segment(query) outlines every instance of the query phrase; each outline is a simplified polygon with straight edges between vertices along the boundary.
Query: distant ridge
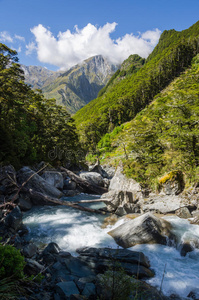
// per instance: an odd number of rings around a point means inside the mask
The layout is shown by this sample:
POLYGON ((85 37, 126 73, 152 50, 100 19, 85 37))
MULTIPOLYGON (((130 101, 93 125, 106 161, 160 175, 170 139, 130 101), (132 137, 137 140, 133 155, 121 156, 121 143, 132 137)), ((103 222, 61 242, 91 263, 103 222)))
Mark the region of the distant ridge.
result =
POLYGON ((68 112, 72 114, 77 111, 92 100, 96 98, 99 92, 106 84, 111 77, 117 70, 119 66, 110 63, 107 59, 100 55, 98 55, 88 59, 77 65, 65 72, 53 72, 41 67, 39 67, 29 66, 31 67, 21 66, 25 73, 25 82, 31 85, 34 89, 38 89, 38 88, 42 90, 46 98, 56 98, 56 103, 66 107, 68 112))

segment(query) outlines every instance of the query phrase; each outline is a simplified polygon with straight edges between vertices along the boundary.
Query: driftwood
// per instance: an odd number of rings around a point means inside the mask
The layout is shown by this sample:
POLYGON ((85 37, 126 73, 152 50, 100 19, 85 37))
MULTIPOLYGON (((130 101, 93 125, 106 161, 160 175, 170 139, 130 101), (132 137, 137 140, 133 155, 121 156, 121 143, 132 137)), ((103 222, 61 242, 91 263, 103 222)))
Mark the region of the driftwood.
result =
MULTIPOLYGON (((102 201, 101 199, 87 200, 81 200, 77 202, 73 202, 65 201, 47 196, 37 191, 32 190, 25 187, 26 183, 36 174, 38 173, 46 167, 46 164, 42 169, 37 172, 29 177, 27 181, 26 181, 21 185, 19 186, 16 180, 16 178, 12 178, 8 173, 7 176, 8 180, 17 188, 16 192, 12 199, 8 202, 6 202, 0 206, 1 209, 4 208, 11 206, 14 207, 16 206, 15 202, 20 192, 24 192, 29 194, 30 196, 39 198, 45 202, 49 204, 50 203, 58 205, 62 205, 74 208, 83 211, 100 214, 106 214, 106 212, 102 210, 94 209, 77 205, 80 203, 103 202, 102 201)), ((90 184, 90 183, 76 175, 72 172, 64 168, 60 168, 62 169, 62 171, 66 172, 69 177, 74 181, 82 188, 84 189, 88 189, 90 191, 101 194, 107 192, 107 189, 99 186, 90 184)))
POLYGON ((101 214, 105 214, 107 213, 101 210, 89 208, 78 205, 78 203, 74 203, 67 201, 62 200, 50 197, 39 192, 35 191, 31 190, 33 189, 28 189, 24 187, 22 187, 22 191, 23 191, 30 194, 30 196, 32 196, 37 197, 41 199, 45 202, 49 204, 50 203, 56 204, 58 205, 62 205, 70 207, 83 211, 85 211, 93 213, 101 214))
POLYGON ((60 167, 60 170, 66 173, 67 176, 71 178, 75 183, 76 181, 77 186, 78 186, 85 191, 83 192, 99 194, 100 195, 108 192, 108 189, 104 187, 99 186, 95 184, 91 184, 90 182, 86 180, 81 178, 75 174, 71 171, 62 167, 60 167))
POLYGON ((86 200, 79 200, 76 202, 71 202, 76 204, 81 203, 94 203, 103 202, 103 200, 101 199, 94 199, 88 200, 84 199, 86 200))

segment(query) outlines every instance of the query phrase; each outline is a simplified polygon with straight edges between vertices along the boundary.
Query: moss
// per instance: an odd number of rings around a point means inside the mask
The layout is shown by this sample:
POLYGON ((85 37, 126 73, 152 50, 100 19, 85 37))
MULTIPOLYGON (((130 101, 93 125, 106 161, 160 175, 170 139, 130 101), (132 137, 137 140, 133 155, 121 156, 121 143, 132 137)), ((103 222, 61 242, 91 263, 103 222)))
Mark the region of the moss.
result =
POLYGON ((182 172, 178 170, 173 170, 175 171, 172 171, 168 173, 164 176, 159 179, 159 184, 161 184, 161 185, 167 182, 168 181, 180 180, 181 182, 182 176, 182 172))

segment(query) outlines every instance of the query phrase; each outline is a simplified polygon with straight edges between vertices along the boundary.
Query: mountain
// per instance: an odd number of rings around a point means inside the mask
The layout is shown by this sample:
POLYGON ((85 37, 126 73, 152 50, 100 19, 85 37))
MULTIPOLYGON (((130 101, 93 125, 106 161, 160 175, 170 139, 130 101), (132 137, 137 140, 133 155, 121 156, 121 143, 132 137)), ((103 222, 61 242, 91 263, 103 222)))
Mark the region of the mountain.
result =
POLYGON ((25 83, 30 85, 34 90, 37 89, 42 89, 43 87, 44 86, 49 84, 55 80, 59 75, 60 77, 61 72, 58 71, 58 72, 47 70, 49 69, 38 66, 29 66, 21 65, 22 70, 24 71, 25 79, 25 83))
MULTIPOLYGON (((155 96, 166 87, 187 68, 190 66, 192 59, 199 51, 198 43, 199 37, 199 21, 188 29, 181 32, 173 30, 163 32, 158 44, 142 66, 133 73, 125 75, 123 79, 112 85, 108 83, 109 86, 104 93, 97 98, 93 100, 76 113, 74 117, 82 141, 87 149, 95 150, 97 144, 102 136, 108 132, 110 132, 117 126, 123 123, 131 120, 143 109, 150 104, 155 96)), ((133 61, 131 67, 133 68, 135 61, 133 61)))
POLYGON ((58 104, 64 105, 67 109, 69 113, 74 113, 92 100, 97 97, 98 92, 103 88, 108 81, 112 75, 119 67, 110 63, 107 59, 100 55, 89 58, 81 64, 76 65, 69 70, 63 73, 57 78, 52 82, 49 85, 45 84, 42 89, 46 98, 55 98, 58 104))
POLYGON ((90 58, 75 66, 65 72, 57 72, 51 71, 45 68, 33 66, 29 66, 29 67, 22 65, 25 75, 25 82, 31 85, 33 89, 41 89, 47 99, 51 98, 55 98, 57 104, 62 105, 66 107, 68 112, 72 114, 97 97, 99 91, 105 86, 108 81, 118 68, 118 66, 110 63, 107 59, 100 55, 90 58))

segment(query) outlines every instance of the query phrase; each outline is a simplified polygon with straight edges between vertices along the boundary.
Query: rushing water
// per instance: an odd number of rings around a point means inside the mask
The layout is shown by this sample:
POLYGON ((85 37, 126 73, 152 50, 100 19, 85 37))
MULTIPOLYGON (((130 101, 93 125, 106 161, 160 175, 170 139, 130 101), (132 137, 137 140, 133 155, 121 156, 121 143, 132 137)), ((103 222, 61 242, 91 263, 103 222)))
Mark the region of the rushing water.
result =
MULTIPOLYGON (((67 207, 60 206, 46 207, 36 207, 24 214, 24 223, 29 227, 29 238, 39 245, 48 243, 52 241, 57 243, 61 249, 71 252, 73 255, 77 255, 75 251, 78 247, 89 246, 118 248, 113 239, 107 233, 113 226, 103 229, 101 227, 104 217, 100 215, 92 214, 67 207)), ((191 291, 196 291, 199 297, 199 289, 197 292, 197 288, 199 281, 199 250, 197 249, 187 254, 186 257, 182 257, 178 249, 171 247, 160 245, 139 245, 129 248, 133 250, 142 251, 149 259, 151 263, 151 268, 154 269, 156 276, 147 282, 159 288, 162 284, 162 290, 166 295, 177 294, 182 297, 186 297, 191 291)), ((173 225, 175 234, 178 236, 179 242, 183 241, 199 239, 199 225, 190 225, 188 220, 181 219, 175 216, 166 218, 173 225)), ((92 199, 96 196, 82 195, 69 199, 76 201, 80 199, 92 199)), ((92 208, 98 208, 104 205, 100 203, 86 205, 92 208)), ((118 221, 113 227, 117 227, 123 221, 118 221)))

